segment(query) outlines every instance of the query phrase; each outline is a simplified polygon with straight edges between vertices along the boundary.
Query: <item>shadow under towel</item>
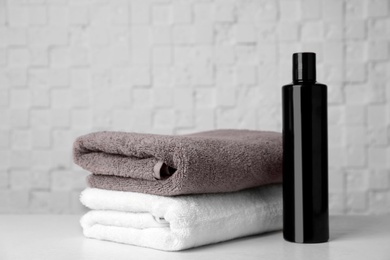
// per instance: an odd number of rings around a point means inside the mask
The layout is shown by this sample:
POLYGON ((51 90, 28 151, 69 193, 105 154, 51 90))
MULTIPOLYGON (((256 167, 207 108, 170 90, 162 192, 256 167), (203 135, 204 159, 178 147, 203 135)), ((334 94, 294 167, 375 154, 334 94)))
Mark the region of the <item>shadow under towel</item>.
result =
POLYGON ((127 191, 169 196, 188 194, 230 192, 272 183, 279 183, 282 179, 282 137, 280 133, 262 131, 240 130, 216 130, 177 136, 119 132, 97 132, 78 137, 74 143, 74 162, 83 168, 93 173, 88 178, 89 187, 112 190, 127 191))
POLYGON ((176 251, 208 244, 220 242, 240 237, 282 229, 282 186, 278 185, 271 185, 230 193, 192 195, 169 197, 138 193, 114 191, 88 188, 82 192, 80 199, 83 204, 92 210, 85 214, 80 221, 85 237, 147 247, 167 251, 176 251))

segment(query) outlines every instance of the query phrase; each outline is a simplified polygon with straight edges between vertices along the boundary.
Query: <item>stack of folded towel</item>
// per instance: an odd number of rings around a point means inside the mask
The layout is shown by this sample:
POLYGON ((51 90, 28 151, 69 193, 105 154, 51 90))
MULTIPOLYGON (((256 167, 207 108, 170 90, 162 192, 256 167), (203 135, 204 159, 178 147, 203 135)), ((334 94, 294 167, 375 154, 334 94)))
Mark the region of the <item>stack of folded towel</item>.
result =
POLYGON ((91 210, 81 218, 81 224, 86 237, 112 241, 170 251, 175 251, 249 235, 280 229, 282 225, 282 194, 280 182, 282 178, 282 139, 280 133, 260 131, 240 130, 217 130, 193 134, 176 136, 117 132, 98 132, 79 137, 74 144, 74 162, 92 173, 87 179, 89 187, 81 193, 81 202, 91 210))

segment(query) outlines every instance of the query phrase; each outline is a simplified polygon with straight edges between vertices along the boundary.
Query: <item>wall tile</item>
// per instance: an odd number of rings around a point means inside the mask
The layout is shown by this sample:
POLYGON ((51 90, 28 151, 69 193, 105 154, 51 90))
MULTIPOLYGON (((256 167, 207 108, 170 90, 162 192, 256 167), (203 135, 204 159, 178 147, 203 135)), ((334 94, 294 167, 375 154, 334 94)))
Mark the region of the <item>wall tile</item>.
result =
POLYGON ((78 201, 78 195, 85 186, 87 172, 72 163, 72 142, 77 136, 95 131, 114 130, 171 134, 182 134, 218 128, 243 128, 281 131, 280 87, 291 81, 291 53, 303 51, 316 51, 318 81, 328 84, 330 214, 372 214, 389 212, 390 198, 389 160, 390 152, 390 77, 390 33, 389 0, 264 0, 260 1, 230 0, 185 1, 175 0, 154 1, 149 0, 99 1, 69 2, 65 0, 51 1, 34 0, 13 5, 0 5, 0 125, 0 213, 80 213, 86 210, 78 201))

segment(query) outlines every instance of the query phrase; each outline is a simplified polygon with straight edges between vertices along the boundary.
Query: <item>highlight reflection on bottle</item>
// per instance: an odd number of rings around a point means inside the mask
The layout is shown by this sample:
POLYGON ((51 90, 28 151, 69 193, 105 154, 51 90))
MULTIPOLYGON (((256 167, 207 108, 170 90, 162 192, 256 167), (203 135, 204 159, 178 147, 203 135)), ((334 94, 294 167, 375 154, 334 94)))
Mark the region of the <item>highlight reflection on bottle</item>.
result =
POLYGON ((282 87, 283 139, 283 230, 285 240, 300 243, 314 243, 327 242, 329 238, 328 180, 328 165, 327 86, 316 81, 316 58, 315 53, 293 53, 293 82, 282 87))

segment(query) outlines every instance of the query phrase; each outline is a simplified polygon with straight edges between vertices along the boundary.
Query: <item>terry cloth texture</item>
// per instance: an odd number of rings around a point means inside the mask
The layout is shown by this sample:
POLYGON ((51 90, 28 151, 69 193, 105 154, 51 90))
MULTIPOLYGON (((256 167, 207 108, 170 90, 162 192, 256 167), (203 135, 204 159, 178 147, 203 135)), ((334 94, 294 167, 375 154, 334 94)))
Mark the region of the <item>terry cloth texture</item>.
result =
POLYGON ((81 222, 83 232, 86 237, 128 244, 168 251, 176 251, 199 246, 280 229, 282 228, 282 189, 280 183, 236 192, 220 194, 187 195, 172 197, 166 197, 147 194, 106 190, 90 188, 83 190, 80 201, 91 210, 82 217, 81 222))
POLYGON ((281 133, 261 131, 239 130, 217 130, 193 134, 176 136, 119 132, 100 132, 88 134, 77 138, 74 144, 74 162, 94 174, 88 177, 88 182, 90 187, 113 190, 138 192, 159 195, 171 196, 185 194, 230 192, 268 184, 282 182, 282 138, 281 133))

